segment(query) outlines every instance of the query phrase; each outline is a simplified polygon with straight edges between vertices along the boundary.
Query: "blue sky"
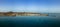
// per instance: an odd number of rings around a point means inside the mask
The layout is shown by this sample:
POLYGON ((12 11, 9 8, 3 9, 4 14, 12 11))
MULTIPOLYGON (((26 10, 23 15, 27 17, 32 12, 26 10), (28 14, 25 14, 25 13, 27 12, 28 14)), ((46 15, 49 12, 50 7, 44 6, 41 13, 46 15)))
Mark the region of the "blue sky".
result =
POLYGON ((10 11, 17 12, 25 12, 23 11, 28 12, 42 12, 46 13, 44 12, 49 13, 60 13, 60 0, 0 0, 0 12, 6 12, 10 11))

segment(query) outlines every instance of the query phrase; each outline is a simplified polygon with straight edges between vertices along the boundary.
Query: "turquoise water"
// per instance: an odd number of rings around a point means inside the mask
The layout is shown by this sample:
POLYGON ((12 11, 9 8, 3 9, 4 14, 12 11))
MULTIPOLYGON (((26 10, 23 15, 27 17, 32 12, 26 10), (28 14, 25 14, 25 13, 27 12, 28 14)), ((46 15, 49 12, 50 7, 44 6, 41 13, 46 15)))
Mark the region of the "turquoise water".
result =
POLYGON ((31 16, 24 16, 26 17, 22 16, 20 17, 1 17, 0 22, 1 27, 58 27, 60 24, 59 18, 53 17, 46 17, 44 16, 45 17, 40 16, 42 17, 34 16, 29 17, 31 16))
MULTIPOLYGON (((52 17, 52 15, 48 16, 21 16, 11 17, 3 16, 5 17, 0 17, 0 27, 60 27, 60 17, 52 17)), ((53 16, 54 16, 54 15, 53 14, 53 16)))

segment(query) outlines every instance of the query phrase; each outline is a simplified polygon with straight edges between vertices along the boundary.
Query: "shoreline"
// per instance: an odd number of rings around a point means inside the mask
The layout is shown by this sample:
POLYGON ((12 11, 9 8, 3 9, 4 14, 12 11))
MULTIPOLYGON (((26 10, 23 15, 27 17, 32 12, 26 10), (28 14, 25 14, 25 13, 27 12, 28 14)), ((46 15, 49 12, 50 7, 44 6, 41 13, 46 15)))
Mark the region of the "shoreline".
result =
POLYGON ((5 12, 0 12, 0 16, 48 16, 48 14, 43 14, 35 12, 7 12, 3 13, 5 12))

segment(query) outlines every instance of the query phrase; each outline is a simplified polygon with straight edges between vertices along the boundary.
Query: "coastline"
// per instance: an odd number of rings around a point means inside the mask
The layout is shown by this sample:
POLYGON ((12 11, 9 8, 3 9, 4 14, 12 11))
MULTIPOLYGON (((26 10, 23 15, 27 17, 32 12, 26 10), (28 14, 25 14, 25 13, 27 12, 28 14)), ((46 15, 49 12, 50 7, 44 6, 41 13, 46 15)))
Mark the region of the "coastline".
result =
POLYGON ((3 13, 5 12, 0 12, 0 16, 48 16, 48 14, 44 14, 33 12, 7 12, 3 13))

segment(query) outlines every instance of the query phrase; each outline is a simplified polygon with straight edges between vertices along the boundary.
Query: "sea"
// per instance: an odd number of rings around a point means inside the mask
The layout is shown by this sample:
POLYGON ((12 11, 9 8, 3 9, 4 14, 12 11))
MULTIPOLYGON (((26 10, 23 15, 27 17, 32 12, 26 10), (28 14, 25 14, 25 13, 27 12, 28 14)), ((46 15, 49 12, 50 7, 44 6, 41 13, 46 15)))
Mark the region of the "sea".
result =
POLYGON ((17 17, 11 16, 0 16, 0 27, 60 27, 60 13, 50 13, 49 16, 15 16, 17 17))

